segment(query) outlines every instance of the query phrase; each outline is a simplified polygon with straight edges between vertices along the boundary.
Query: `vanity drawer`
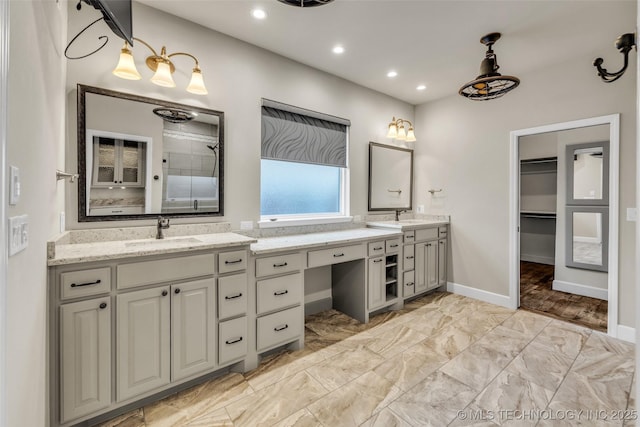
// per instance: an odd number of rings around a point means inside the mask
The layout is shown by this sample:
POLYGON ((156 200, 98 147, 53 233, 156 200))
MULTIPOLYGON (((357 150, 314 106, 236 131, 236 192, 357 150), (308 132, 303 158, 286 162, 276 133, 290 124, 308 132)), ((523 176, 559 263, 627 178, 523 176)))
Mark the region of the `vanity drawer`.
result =
POLYGON ((218 278, 218 316, 220 320, 246 314, 247 308, 247 274, 238 274, 235 275, 218 278))
POLYGON ((439 227, 439 238, 446 238, 448 234, 448 227, 446 226, 442 226, 444 227, 439 227))
POLYGON ((302 303, 302 297, 303 282, 301 272, 280 277, 257 281, 257 313, 258 315, 302 303))
POLYGON ((222 274, 230 272, 245 270, 247 265, 247 250, 239 250, 241 251, 236 251, 220 253, 218 259, 218 271, 222 274))
POLYGON ((89 215, 117 215, 144 214, 144 207, 141 206, 137 207, 117 207, 114 206, 110 207, 90 208, 89 215))
POLYGON ((111 269, 107 267, 61 273, 60 277, 61 287, 61 300, 97 295, 111 291, 111 269))
POLYGON ((426 240, 437 239, 438 237, 438 228, 436 227, 437 228, 433 228, 421 229, 415 230, 415 240, 418 241, 422 241, 426 240))
POLYGON ((301 270, 301 257, 299 253, 294 254, 290 254, 257 259, 256 260, 256 277, 263 277, 278 274, 301 270))
POLYGON ((246 355, 247 351, 247 321, 246 317, 243 317, 226 321, 219 323, 218 361, 220 365, 239 359, 246 355))
POLYGON ((298 306, 293 308, 262 317, 257 319, 257 347, 258 351, 265 350, 293 340, 302 334, 303 321, 302 307, 298 306))
POLYGON ((319 266, 336 264, 357 259, 361 259, 365 258, 365 245, 353 245, 351 246, 346 246, 320 250, 312 251, 308 253, 308 267, 311 268, 319 266))
POLYGON ((201 255, 196 255, 123 264, 117 266, 117 289, 124 289, 151 284, 179 281, 187 279, 210 275, 214 275, 215 265, 215 259, 214 254, 205 254, 201 255))
POLYGON ((399 251, 401 242, 400 243, 400 238, 396 238, 398 239, 390 239, 385 241, 386 253, 394 253, 399 251))
POLYGON ((413 270, 404 272, 403 277, 403 297, 407 297, 411 296, 415 294, 415 272, 416 271, 413 270))
POLYGON ((404 248, 403 265, 403 269, 406 270, 413 270, 415 265, 415 245, 405 245, 404 248))
POLYGON ((378 255, 381 255, 385 253, 385 241, 379 241, 377 242, 373 242, 368 244, 368 256, 370 257, 378 255))
POLYGON ((408 231, 404 233, 403 237, 404 241, 404 243, 411 243, 415 242, 415 230, 411 230, 413 231, 408 231))

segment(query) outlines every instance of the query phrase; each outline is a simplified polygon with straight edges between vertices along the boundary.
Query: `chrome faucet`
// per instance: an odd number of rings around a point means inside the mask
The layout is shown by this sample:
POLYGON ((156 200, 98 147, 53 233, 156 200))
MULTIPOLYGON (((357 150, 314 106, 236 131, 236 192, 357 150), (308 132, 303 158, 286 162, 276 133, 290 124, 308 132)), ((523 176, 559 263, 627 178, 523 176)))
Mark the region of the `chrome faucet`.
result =
POLYGON ((402 212, 406 212, 406 210, 402 210, 398 209, 399 210, 395 210, 395 220, 396 222, 399 221, 399 216, 402 212))
POLYGON ((159 216, 157 222, 157 230, 156 239, 164 239, 163 231, 164 229, 168 229, 170 226, 170 221, 168 218, 164 218, 161 216, 159 216))

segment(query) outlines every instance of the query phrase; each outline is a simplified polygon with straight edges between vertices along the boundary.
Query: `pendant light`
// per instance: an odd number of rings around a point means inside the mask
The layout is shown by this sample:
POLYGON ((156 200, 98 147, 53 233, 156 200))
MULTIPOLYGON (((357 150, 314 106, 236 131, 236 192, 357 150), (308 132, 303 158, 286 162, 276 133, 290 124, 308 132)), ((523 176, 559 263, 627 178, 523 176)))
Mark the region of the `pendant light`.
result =
POLYGON ((490 100, 498 98, 515 88, 519 85, 520 81, 517 77, 511 76, 502 76, 498 71, 497 57, 493 51, 492 47, 495 42, 501 37, 501 33, 490 33, 481 38, 480 42, 488 47, 485 57, 480 66, 480 74, 476 79, 469 82, 462 86, 459 90, 459 94, 473 100, 490 100))

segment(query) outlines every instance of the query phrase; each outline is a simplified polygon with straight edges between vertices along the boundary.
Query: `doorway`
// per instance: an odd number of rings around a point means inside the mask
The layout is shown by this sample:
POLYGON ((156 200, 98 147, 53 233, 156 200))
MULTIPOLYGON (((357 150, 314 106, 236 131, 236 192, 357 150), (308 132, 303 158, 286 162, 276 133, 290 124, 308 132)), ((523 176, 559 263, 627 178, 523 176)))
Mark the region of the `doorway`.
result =
POLYGON ((617 335, 617 316, 618 268, 617 264, 618 216, 618 173, 619 115, 612 115, 515 131, 511 133, 510 226, 510 295, 512 307, 525 309, 617 335), (584 185, 583 180, 585 170, 595 171, 596 178, 584 185), (573 192, 574 185, 580 189, 573 192))

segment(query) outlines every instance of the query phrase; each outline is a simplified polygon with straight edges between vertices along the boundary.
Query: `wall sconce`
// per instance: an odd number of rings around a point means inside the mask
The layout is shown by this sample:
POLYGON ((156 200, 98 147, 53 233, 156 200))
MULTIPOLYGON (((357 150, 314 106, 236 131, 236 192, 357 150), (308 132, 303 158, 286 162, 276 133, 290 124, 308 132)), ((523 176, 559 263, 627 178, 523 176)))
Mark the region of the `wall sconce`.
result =
MULTIPOLYGON (((189 53, 179 52, 167 54, 165 46, 162 47, 160 55, 147 43, 140 39, 134 37, 133 40, 140 42, 150 49, 153 54, 146 58, 146 64, 155 73, 151 79, 154 84, 164 87, 176 87, 172 77, 175 67, 170 58, 181 55, 191 57, 195 62, 190 82, 186 89, 188 92, 199 95, 206 95, 208 92, 205 86, 197 58, 189 53)), ((119 61, 112 73, 118 77, 130 80, 140 80, 141 76, 135 66, 134 59, 130 49, 130 45, 126 41, 121 51, 119 61)))
POLYGON ((635 33, 627 33, 620 36, 616 39, 615 46, 624 56, 624 64, 622 69, 617 72, 611 73, 601 66, 603 62, 603 58, 598 58, 594 60, 593 64, 597 69, 597 73, 605 83, 613 82, 620 78, 625 72, 628 66, 628 56, 632 48, 636 46, 635 37, 635 33))
POLYGON ((412 142, 416 141, 414 130, 412 123, 408 120, 393 117, 391 123, 389 123, 388 128, 387 138, 397 139, 403 141, 412 142), (408 123, 409 127, 407 132, 404 127, 404 123, 408 123))

